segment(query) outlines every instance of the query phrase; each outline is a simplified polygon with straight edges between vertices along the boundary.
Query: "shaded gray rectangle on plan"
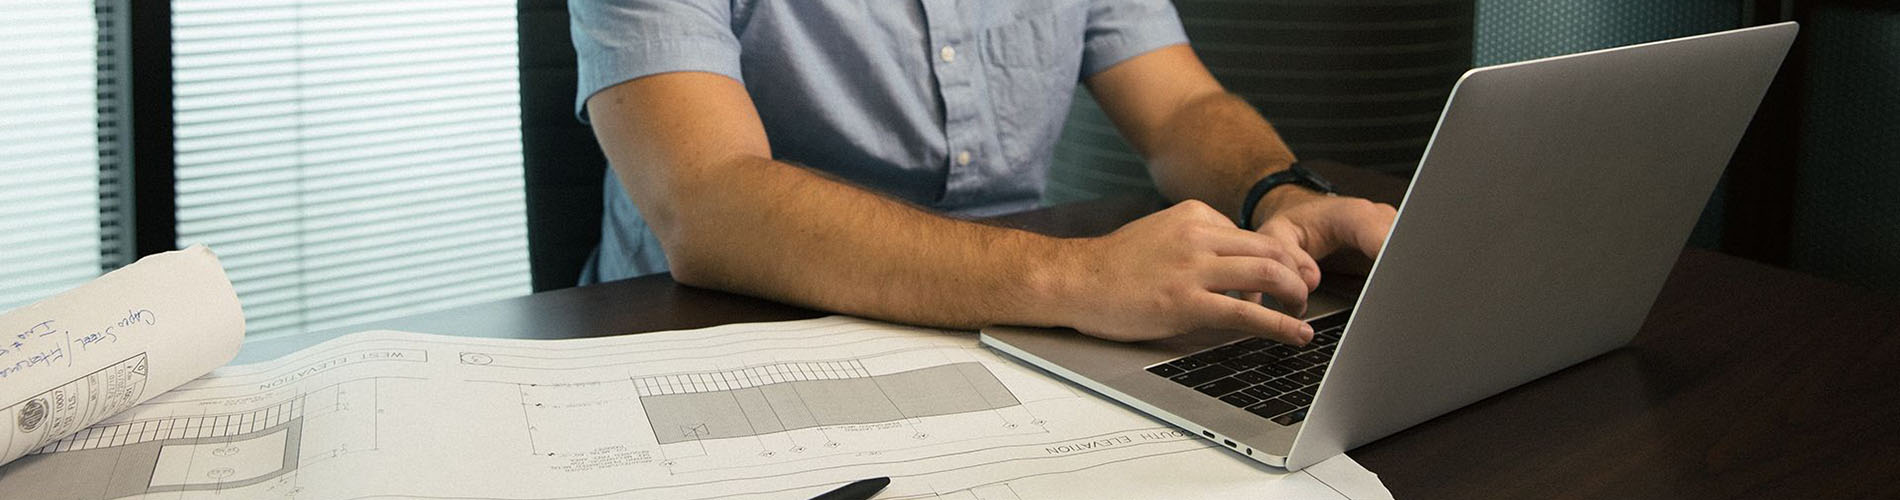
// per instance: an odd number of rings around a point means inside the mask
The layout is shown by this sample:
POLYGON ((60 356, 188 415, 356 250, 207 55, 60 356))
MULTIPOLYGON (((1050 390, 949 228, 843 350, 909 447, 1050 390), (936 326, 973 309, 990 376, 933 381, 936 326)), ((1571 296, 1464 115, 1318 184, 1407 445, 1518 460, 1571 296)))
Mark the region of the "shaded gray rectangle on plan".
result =
POLYGON ((640 398, 659 443, 666 444, 703 439, 714 439, 747 436, 828 425, 861 424, 998 409, 1020 404, 1019 400, 981 363, 967 362, 862 378, 785 382, 742 389, 646 396, 640 398))

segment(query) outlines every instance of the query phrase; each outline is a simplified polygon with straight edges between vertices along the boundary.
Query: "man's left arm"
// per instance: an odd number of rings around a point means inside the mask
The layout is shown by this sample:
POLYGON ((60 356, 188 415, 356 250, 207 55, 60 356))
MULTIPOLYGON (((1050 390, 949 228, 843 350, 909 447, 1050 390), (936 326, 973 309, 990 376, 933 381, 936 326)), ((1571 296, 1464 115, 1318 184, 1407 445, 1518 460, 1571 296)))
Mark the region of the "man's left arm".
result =
MULTIPOLYGON (((1292 164, 1297 158, 1272 127, 1250 104, 1221 87, 1187 45, 1181 44, 1157 49, 1122 61, 1085 79, 1088 87, 1124 136, 1146 159, 1160 193, 1173 200, 1199 199, 1233 218, 1239 217, 1247 190, 1257 181, 1292 164)), ((1355 250, 1366 257, 1376 257, 1397 212, 1392 206, 1353 197, 1324 195, 1290 183, 1274 189, 1261 199, 1250 224, 1266 234, 1296 243, 1317 260, 1341 250, 1355 250)), ((1318 283, 1317 269, 1303 270, 1312 273, 1307 283, 1318 283)))

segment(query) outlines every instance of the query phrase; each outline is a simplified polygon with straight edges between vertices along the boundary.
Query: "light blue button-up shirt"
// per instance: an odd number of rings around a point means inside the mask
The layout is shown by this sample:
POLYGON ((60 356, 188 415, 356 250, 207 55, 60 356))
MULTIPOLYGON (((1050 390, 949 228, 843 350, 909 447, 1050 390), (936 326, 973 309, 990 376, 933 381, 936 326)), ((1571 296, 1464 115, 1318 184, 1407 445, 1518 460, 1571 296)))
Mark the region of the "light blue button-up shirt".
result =
MULTIPOLYGON (((712 72, 742 81, 753 100, 776 158, 815 168, 892 197, 954 215, 989 216, 1034 207, 1043 190, 1052 153, 1078 81, 1136 55, 1187 41, 1174 8, 1163 0, 570 0, 571 28, 579 65, 577 112, 585 119, 585 99, 606 88, 642 76, 681 71, 712 72)), ((602 241, 583 283, 610 280, 666 271, 666 260, 659 244, 611 171, 606 176, 602 241)))

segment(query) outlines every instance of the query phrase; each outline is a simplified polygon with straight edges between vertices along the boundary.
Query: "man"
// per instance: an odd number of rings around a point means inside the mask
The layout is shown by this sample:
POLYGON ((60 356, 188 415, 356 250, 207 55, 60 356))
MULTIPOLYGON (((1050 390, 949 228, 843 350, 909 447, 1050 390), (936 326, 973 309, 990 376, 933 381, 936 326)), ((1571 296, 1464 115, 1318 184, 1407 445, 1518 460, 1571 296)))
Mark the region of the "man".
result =
POLYGON ((1252 211, 1251 231, 1236 227, 1249 186, 1296 161, 1268 123, 1244 101, 1224 91, 1190 50, 1176 14, 1167 0, 571 0, 572 28, 580 63, 579 114, 590 122, 612 165, 601 247, 586 279, 614 279, 668 270, 682 283, 743 293, 829 311, 917 324, 969 329, 994 324, 1072 327, 1086 334, 1123 341, 1155 339, 1203 328, 1233 329, 1298 345, 1311 339, 1310 326, 1253 301, 1265 293, 1297 315, 1321 277, 1316 260, 1338 251, 1374 256, 1392 222, 1394 208, 1360 199, 1325 195, 1291 184, 1271 188, 1252 211), (1145 156, 1161 193, 1182 202, 1098 238, 1060 239, 962 220, 1035 206, 1076 81, 1084 81, 1124 135, 1145 156))

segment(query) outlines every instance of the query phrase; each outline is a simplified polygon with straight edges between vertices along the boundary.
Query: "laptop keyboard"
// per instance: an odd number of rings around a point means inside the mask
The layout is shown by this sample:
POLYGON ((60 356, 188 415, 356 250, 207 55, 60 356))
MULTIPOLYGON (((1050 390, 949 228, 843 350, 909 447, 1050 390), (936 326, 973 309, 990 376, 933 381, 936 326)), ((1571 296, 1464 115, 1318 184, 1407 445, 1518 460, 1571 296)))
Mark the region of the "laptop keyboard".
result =
MULTIPOLYGON (((1241 408, 1281 425, 1290 426, 1303 420, 1312 402, 1319 383, 1329 364, 1345 325, 1343 321, 1321 319, 1331 325, 1314 324, 1317 331, 1313 341, 1302 347, 1293 347, 1261 338, 1248 338, 1204 350, 1146 368, 1149 372, 1169 379, 1233 406, 1241 408)), ((1343 312, 1327 318, 1344 319, 1347 314, 1343 312)))

